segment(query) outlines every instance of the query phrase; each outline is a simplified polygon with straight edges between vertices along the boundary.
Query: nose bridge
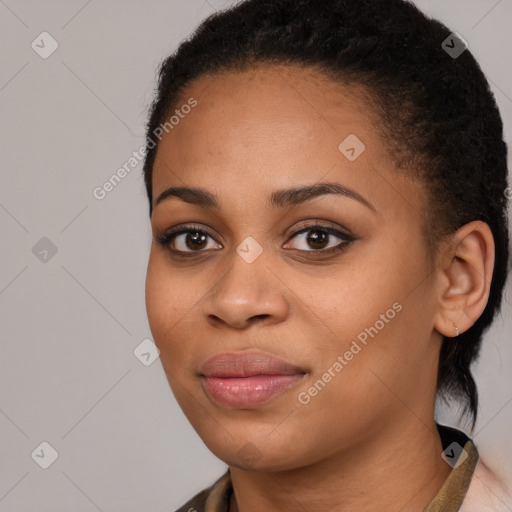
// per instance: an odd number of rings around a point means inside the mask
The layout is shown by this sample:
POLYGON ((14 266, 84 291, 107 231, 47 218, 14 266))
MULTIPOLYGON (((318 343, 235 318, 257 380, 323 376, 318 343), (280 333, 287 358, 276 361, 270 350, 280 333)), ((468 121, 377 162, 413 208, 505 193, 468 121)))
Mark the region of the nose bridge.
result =
POLYGON ((257 246, 255 240, 245 239, 236 249, 227 263, 229 267, 226 274, 219 281, 203 304, 203 312, 206 317, 211 319, 215 318, 235 327, 242 327, 247 325, 251 319, 265 317, 269 322, 282 320, 287 314, 288 304, 277 279, 267 267, 268 262, 261 246, 257 246))

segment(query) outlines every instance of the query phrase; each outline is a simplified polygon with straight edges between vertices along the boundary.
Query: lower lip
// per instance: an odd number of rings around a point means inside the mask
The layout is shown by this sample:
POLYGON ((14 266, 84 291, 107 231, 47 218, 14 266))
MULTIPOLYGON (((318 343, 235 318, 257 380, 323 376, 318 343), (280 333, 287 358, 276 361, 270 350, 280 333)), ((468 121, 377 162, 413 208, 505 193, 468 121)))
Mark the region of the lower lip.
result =
POLYGON ((205 391, 212 400, 219 405, 229 408, 251 408, 266 402, 275 396, 291 388, 301 381, 305 374, 295 374, 291 375, 257 375, 249 377, 233 378, 209 377, 203 377, 205 391))

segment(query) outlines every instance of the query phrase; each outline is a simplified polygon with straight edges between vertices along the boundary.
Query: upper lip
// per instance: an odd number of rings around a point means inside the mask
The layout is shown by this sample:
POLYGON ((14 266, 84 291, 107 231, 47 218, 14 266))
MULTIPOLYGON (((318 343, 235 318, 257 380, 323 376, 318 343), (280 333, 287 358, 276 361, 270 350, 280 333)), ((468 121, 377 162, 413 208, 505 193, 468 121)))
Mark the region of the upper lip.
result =
POLYGON ((222 377, 226 378, 247 377, 258 375, 282 375, 301 374, 306 373, 304 370, 292 364, 263 352, 232 352, 217 355, 207 360, 201 368, 201 375, 208 377, 222 377))

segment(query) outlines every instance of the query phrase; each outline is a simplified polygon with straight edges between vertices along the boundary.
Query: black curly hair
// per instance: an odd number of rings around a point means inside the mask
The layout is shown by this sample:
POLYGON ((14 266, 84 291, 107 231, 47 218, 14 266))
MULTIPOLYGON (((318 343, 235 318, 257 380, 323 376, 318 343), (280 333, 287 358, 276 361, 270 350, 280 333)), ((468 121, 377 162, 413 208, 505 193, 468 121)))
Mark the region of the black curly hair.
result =
POLYGON ((470 367, 479 354, 482 337, 500 308, 508 272, 507 177, 507 147, 503 139, 503 126, 495 100, 483 73, 468 49, 458 56, 450 55, 441 45, 452 33, 444 24, 427 17, 410 2, 403 0, 246 0, 228 9, 211 15, 197 29, 161 66, 157 94, 152 106, 147 127, 144 177, 152 215, 152 170, 158 146, 153 137, 156 130, 178 104, 185 89, 196 78, 221 72, 238 72, 260 65, 284 65, 306 67, 344 84, 355 84, 370 94, 374 111, 380 120, 379 127, 399 172, 412 173, 425 187, 429 201, 425 234, 429 247, 438 247, 441 241, 467 223, 477 220, 487 223, 492 231, 496 248, 496 259, 488 303, 482 315, 468 331, 457 337, 443 340, 438 371, 438 391, 441 396, 460 400, 463 415, 470 414, 474 428, 478 406, 478 392, 470 367))

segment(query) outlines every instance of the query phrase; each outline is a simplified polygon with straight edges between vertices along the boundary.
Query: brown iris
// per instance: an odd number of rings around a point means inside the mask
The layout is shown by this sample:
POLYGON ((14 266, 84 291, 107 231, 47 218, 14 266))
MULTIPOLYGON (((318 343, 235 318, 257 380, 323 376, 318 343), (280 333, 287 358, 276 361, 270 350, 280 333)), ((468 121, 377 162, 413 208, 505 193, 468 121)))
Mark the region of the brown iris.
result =
POLYGON ((189 249, 201 249, 205 247, 207 243, 207 237, 204 233, 198 232, 191 232, 187 234, 186 239, 186 244, 189 249))
POLYGON ((327 232, 318 230, 314 230, 316 231, 311 231, 307 238, 307 241, 310 246, 315 249, 320 249, 324 247, 329 235, 327 232))

